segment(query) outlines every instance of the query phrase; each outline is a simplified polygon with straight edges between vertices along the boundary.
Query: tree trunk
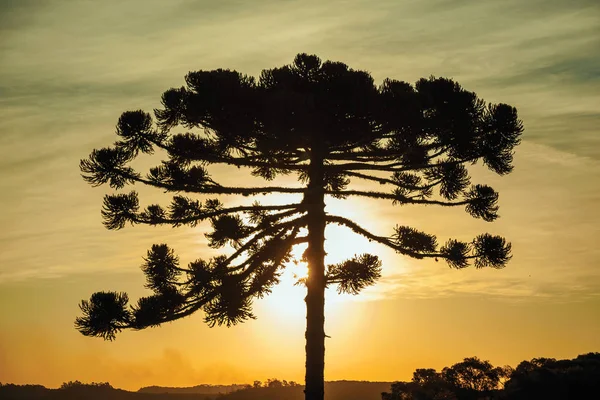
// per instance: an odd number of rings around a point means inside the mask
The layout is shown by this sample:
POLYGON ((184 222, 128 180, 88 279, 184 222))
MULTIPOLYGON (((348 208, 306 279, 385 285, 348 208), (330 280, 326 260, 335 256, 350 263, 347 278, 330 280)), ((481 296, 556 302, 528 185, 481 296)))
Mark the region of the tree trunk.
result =
POLYGON ((309 181, 304 200, 307 206, 308 247, 307 251, 308 271, 306 304, 307 308, 306 344, 305 400, 324 400, 324 372, 325 340, 324 323, 325 285, 324 242, 325 220, 323 155, 320 146, 314 146, 311 153, 311 163, 309 169, 309 181))

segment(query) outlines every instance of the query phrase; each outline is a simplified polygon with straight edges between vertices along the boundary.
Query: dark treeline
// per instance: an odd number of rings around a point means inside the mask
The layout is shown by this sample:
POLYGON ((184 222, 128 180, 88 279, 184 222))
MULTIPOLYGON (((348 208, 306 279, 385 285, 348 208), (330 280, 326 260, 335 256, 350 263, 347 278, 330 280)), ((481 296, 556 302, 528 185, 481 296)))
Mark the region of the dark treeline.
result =
MULTIPOLYGON (((330 400, 538 400, 600 399, 600 353, 588 353, 569 360, 558 360, 550 358, 537 358, 522 362, 515 368, 508 366, 494 366, 487 361, 472 357, 438 371, 431 369, 416 369, 410 382, 370 382, 348 381, 325 382, 325 399, 330 400)), ((4 400, 23 399, 62 399, 171 400, 184 399, 197 400, 299 400, 304 398, 304 386, 291 381, 270 379, 265 382, 256 381, 247 385, 201 385, 189 388, 168 388, 155 386, 132 392, 114 388, 108 383, 82 383, 78 381, 64 383, 59 389, 48 389, 40 385, 28 385, 0 384, 0 398, 4 400)))
POLYGON ((394 382, 389 392, 382 393, 382 400, 530 400, 541 399, 545 400, 594 399, 600 398, 600 353, 589 353, 570 360, 558 360, 550 358, 535 358, 529 361, 523 361, 514 370, 511 366, 495 367, 487 361, 472 357, 445 368, 440 373, 433 369, 418 369, 414 372, 412 382, 394 382))
POLYGON ((191 387, 168 387, 154 386, 144 387, 138 390, 138 392, 145 393, 188 393, 217 394, 226 394, 244 389, 257 388, 268 388, 291 387, 298 387, 302 385, 294 381, 280 380, 276 378, 271 378, 264 382, 256 380, 251 384, 211 385, 204 384, 191 387))
POLYGON ((191 387, 168 387, 154 386, 144 387, 138 390, 139 393, 154 393, 152 394, 161 393, 186 394, 205 394, 209 395, 218 394, 224 394, 244 389, 250 385, 242 384, 218 385, 201 384, 191 387))
POLYGON ((56 389, 48 389, 41 385, 28 385, 0 384, 0 399, 5 400, 23 400, 27 399, 54 400, 166 400, 213 400, 219 395, 197 394, 148 393, 132 392, 115 388, 108 383, 84 383, 77 381, 71 381, 62 384, 60 388, 56 389))

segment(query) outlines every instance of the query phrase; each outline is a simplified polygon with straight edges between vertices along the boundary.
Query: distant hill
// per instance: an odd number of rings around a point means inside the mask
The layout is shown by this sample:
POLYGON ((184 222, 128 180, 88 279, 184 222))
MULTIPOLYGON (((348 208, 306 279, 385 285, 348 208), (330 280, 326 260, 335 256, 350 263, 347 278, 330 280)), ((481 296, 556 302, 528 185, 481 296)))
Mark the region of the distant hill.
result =
POLYGON ((212 395, 225 394, 244 389, 246 385, 237 384, 225 385, 211 385, 204 384, 191 387, 168 387, 154 386, 144 387, 138 390, 139 393, 150 393, 157 394, 161 393, 184 394, 207 394, 212 395))
POLYGON ((80 387, 64 389, 49 389, 39 385, 13 385, 9 384, 0 386, 0 399, 5 400, 214 400, 220 395, 192 394, 168 394, 132 392, 110 387, 80 387))
MULTIPOLYGON (((202 385, 185 388, 151 387, 143 388, 136 392, 132 392, 105 386, 96 387, 88 385, 84 385, 59 389, 49 389, 39 385, 14 385, 10 384, 0 386, 0 400, 104 400, 108 399, 113 400, 304 400, 303 386, 268 387, 248 388, 243 385, 202 385)), ((380 400, 382 392, 389 391, 391 382, 383 382, 335 381, 337 382, 325 382, 326 400, 380 400)))
MULTIPOLYGON (((325 400, 381 400, 381 393, 390 390, 391 382, 342 381, 335 381, 331 382, 325 382, 325 400)), ((284 387, 270 387, 248 388, 227 394, 219 397, 218 400, 304 400, 304 386, 284 387)))

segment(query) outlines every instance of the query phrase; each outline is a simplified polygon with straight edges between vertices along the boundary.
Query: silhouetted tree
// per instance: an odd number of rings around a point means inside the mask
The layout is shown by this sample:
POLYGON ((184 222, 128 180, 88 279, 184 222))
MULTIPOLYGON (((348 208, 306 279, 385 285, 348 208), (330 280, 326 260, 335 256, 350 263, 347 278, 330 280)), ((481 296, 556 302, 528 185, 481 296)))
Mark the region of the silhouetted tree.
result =
POLYGON ((273 379, 268 379, 266 383, 265 382, 265 387, 274 388, 282 387, 284 386, 282 382, 276 378, 271 378, 273 379))
POLYGON ((390 393, 382 393, 382 400, 480 400, 497 398, 504 383, 512 372, 512 367, 495 367, 487 361, 480 360, 476 357, 471 357, 444 369, 439 373, 434 369, 416 369, 411 382, 393 382, 390 393))
POLYGON ((107 382, 99 382, 83 383, 77 380, 75 381, 70 381, 62 383, 59 389, 65 390, 86 388, 112 389, 114 388, 107 382))
POLYGON ((391 391, 382 393, 382 400, 453 400, 457 399, 452 386, 445 380, 443 376, 434 369, 417 369, 413 374, 412 382, 396 382, 391 385, 391 391))
POLYGON ((489 398, 493 392, 501 388, 504 381, 508 377, 511 372, 510 367, 495 367, 488 361, 481 360, 476 357, 470 357, 449 367, 444 368, 441 374, 446 382, 456 389, 455 390, 459 399, 478 399, 483 397, 489 398))
POLYGON ((416 204, 463 208, 474 217, 493 222, 498 216, 498 194, 489 186, 471 183, 467 166, 479 162, 501 176, 512 171, 513 148, 518 144, 523 129, 515 108, 504 104, 487 104, 452 80, 432 77, 420 80, 414 85, 388 78, 378 87, 368 72, 352 69, 340 62, 323 62, 314 55, 299 54, 291 65, 264 70, 258 79, 230 70, 197 71, 187 74, 185 87, 168 89, 162 96, 162 108, 154 111, 156 119, 141 110, 122 113, 116 128, 118 139, 113 146, 95 150, 80 165, 85 180, 95 186, 106 184, 117 190, 135 182, 176 194, 168 208, 155 204, 141 208, 136 191, 107 195, 101 212, 107 229, 121 229, 127 224, 192 226, 209 219, 214 231, 206 236, 211 247, 234 246, 233 254, 193 261, 185 268, 167 244, 152 245, 142 267, 153 295, 141 298, 130 309, 126 293, 99 292, 79 304, 83 314, 75 323, 82 334, 112 339, 121 329, 141 329, 184 317, 202 309, 208 325, 231 325, 252 317, 251 301, 268 293, 289 260, 293 246, 307 244, 305 258, 308 263, 306 349, 306 399, 323 399, 324 343, 324 292, 327 285, 338 284, 338 291, 356 294, 379 278, 382 264, 377 256, 368 254, 357 255, 345 262, 325 267, 324 231, 327 224, 338 224, 411 258, 444 258, 452 268, 463 269, 473 260, 476 267, 502 268, 510 258, 510 244, 501 237, 483 233, 470 242, 451 239, 440 247, 435 236, 407 226, 396 226, 391 233, 375 234, 349 219, 325 211, 325 197, 345 198, 351 196, 387 200, 399 205, 416 204), (231 186, 210 176, 207 166, 224 165, 250 169, 251 174, 269 181, 280 175, 295 174, 300 186, 231 186), (217 199, 199 200, 186 195, 239 195, 252 196, 276 193, 303 195, 299 203, 226 207, 217 199), (151 154, 158 150, 164 151, 168 158, 143 176, 130 165, 139 154, 151 154), (380 184, 380 190, 349 190, 351 179, 380 184))

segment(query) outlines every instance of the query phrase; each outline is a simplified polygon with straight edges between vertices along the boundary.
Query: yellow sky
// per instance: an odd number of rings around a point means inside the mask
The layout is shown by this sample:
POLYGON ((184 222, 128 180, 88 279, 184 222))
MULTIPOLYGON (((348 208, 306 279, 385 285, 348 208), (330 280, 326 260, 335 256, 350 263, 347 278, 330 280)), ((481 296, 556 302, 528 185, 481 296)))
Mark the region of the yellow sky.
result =
MULTIPOLYGON (((497 364, 512 364, 533 357, 568 357, 600 349, 600 250, 598 244, 600 220, 599 66, 597 55, 599 10, 594 1, 507 2, 487 1, 403 1, 257 2, 251 7, 244 2, 222 1, 218 7, 205 2, 108 2, 101 6, 85 1, 4 1, 0 7, 0 319, 0 382, 40 383, 54 388, 67 380, 108 381, 115 386, 133 390, 146 385, 194 385, 202 383, 238 383, 273 377, 302 382, 304 359, 303 289, 292 286, 291 273, 269 298, 256 302, 257 319, 232 328, 207 328, 199 314, 156 329, 122 333, 114 343, 83 337, 73 327, 78 302, 97 290, 124 290, 134 299, 144 293, 140 259, 154 242, 167 242, 185 262, 216 252, 205 245, 205 224, 196 228, 138 227, 109 232, 101 225, 100 210, 104 189, 91 189, 79 176, 78 161, 95 148, 112 142, 115 122, 123 110, 157 107, 163 89, 181 85, 188 70, 227 67, 256 75, 261 69, 290 62, 297 52, 310 52, 370 71, 378 82, 387 76, 410 81, 430 74, 453 77, 488 101, 515 104, 527 130, 515 157, 515 172, 501 179, 475 167, 472 180, 492 185, 500 194, 500 220, 491 224, 473 219, 462 210, 394 206, 382 201, 345 200, 328 202, 328 211, 351 217, 372 230, 387 235, 395 224, 409 225, 437 235, 442 243, 449 237, 469 239, 482 232, 503 235, 512 242, 514 258, 504 270, 450 270, 444 262, 407 260, 338 228, 328 228, 326 246, 332 263, 366 250, 382 255, 385 273, 379 284, 355 298, 328 293, 326 323, 326 379, 396 380, 409 378, 415 367, 441 368, 473 354, 497 364)), ((245 182, 245 173, 236 169, 216 171, 224 180, 245 182)), ((144 204, 161 195, 141 189, 144 204)), ((230 204, 252 199, 229 197, 230 204)))

